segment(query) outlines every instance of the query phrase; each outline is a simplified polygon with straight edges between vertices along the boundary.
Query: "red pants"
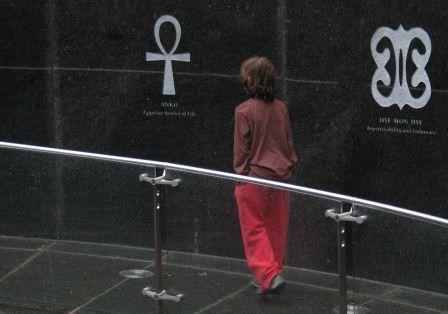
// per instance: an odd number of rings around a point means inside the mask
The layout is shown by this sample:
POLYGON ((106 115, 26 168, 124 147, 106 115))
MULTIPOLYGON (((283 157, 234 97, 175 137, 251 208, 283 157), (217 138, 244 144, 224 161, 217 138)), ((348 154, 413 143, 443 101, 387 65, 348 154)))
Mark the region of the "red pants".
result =
POLYGON ((285 247, 286 237, 289 219, 290 201, 290 192, 251 184, 242 184, 236 186, 235 194, 238 205, 239 218, 244 246, 249 268, 260 285, 262 292, 268 289, 271 280, 282 270, 285 256, 285 247))

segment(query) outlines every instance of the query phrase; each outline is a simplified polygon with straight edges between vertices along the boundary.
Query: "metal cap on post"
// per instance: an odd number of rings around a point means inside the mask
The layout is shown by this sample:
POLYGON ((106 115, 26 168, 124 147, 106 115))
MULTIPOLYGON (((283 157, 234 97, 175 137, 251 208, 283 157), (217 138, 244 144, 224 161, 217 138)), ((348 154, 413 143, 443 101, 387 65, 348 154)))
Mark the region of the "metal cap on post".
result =
POLYGON ((174 187, 178 186, 178 185, 181 181, 180 179, 168 180, 165 179, 166 175, 166 171, 164 168, 162 176, 157 177, 153 178, 148 175, 147 173, 144 173, 139 176, 139 180, 142 181, 148 182, 154 186, 159 185, 168 185, 174 187))

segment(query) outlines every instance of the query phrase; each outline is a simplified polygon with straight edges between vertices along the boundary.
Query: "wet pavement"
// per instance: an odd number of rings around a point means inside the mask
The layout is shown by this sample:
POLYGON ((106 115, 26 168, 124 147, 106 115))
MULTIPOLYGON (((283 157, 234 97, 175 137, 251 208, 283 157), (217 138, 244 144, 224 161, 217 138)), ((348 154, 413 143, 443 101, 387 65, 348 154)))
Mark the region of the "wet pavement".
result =
MULTIPOLYGON (((0 313, 157 313, 157 302, 142 294, 142 288, 155 286, 155 276, 133 279, 123 277, 119 272, 129 269, 144 269, 153 273, 153 250, 133 247, 76 242, 0 237, 0 313)), ((164 252, 164 286, 171 295, 183 294, 182 302, 163 301, 163 313, 336 313, 339 295, 337 275, 289 267, 285 269, 284 276, 288 284, 281 296, 265 299, 258 296, 251 284, 245 262, 239 259, 175 252, 164 252)), ((448 296, 440 294, 361 279, 349 278, 349 301, 373 313, 448 313, 448 296)))

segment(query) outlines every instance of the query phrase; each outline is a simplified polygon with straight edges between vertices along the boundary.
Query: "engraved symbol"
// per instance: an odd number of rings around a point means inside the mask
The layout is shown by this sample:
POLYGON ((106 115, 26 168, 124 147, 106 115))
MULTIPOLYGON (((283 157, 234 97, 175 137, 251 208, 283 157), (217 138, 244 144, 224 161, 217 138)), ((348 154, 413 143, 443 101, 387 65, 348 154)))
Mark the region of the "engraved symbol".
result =
POLYGON ((172 16, 168 15, 162 15, 156 22, 154 28, 154 33, 157 44, 162 54, 149 52, 146 53, 146 61, 165 61, 163 92, 164 95, 175 95, 175 89, 173 73, 172 66, 172 61, 177 61, 190 62, 190 53, 186 53, 174 54, 179 44, 181 36, 181 28, 179 23, 177 19, 172 16), (160 29, 161 25, 166 22, 171 23, 175 28, 176 33, 176 37, 175 42, 170 52, 167 53, 162 44, 160 38, 160 29))
POLYGON ((429 36, 426 31, 420 28, 413 28, 407 31, 400 25, 396 30, 386 27, 380 27, 373 35, 371 41, 371 51, 377 67, 372 79, 371 89, 373 97, 380 106, 388 107, 396 103, 401 110, 406 104, 416 109, 424 107, 430 99, 431 93, 431 87, 429 78, 425 70, 425 67, 429 60, 431 52, 431 42, 429 36), (390 85, 391 81, 391 77, 385 67, 390 58, 390 49, 386 48, 381 52, 377 52, 377 45, 383 38, 389 38, 393 46, 395 61, 395 72, 394 83, 391 94, 387 97, 380 93, 377 84, 380 80, 386 85, 390 85), (419 39, 424 46, 425 51, 422 55, 416 48, 412 49, 412 60, 416 67, 415 73, 412 76, 411 81, 412 87, 417 87, 421 82, 425 86, 423 94, 419 98, 414 98, 411 93, 407 81, 407 76, 406 67, 408 52, 411 42, 415 39, 419 39), (400 68, 400 60, 403 61, 400 68))

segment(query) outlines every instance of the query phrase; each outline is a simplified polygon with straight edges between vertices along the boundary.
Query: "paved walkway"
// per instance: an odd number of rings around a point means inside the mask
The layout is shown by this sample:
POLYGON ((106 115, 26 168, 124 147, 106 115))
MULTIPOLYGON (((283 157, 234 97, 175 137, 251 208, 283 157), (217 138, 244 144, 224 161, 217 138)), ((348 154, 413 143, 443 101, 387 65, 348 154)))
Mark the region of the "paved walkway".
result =
MULTIPOLYGON (((154 277, 139 279, 129 279, 121 276, 120 271, 128 269, 145 269, 152 271, 153 250, 148 249, 87 243, 6 237, 0 237, 0 313, 156 313, 156 302, 141 293, 142 288, 153 285, 154 277)), ((287 267, 285 274, 288 284, 283 294, 270 300, 261 300, 249 284, 250 278, 243 260, 174 252, 165 252, 164 263, 165 274, 164 282, 169 292, 185 294, 181 303, 164 302, 164 313, 333 313, 338 303, 337 275, 287 267)), ((349 280, 351 292, 349 302, 364 306, 371 313, 448 313, 448 296, 360 279, 349 280)))

